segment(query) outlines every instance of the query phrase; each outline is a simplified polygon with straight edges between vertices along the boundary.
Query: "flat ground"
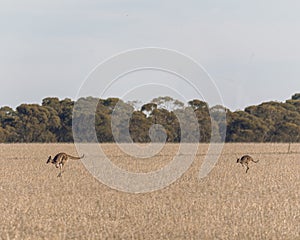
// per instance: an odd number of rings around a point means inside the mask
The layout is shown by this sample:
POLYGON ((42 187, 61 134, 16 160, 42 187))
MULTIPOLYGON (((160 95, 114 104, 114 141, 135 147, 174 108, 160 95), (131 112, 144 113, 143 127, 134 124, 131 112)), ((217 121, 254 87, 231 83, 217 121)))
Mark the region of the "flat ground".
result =
MULTIPOLYGON (((62 151, 77 155, 74 144, 0 144, 0 151, 0 239, 300 239, 300 144, 292 144, 288 154, 288 144, 226 144, 216 166, 206 178, 199 180, 198 173, 207 149, 207 145, 200 145, 197 156, 189 170, 178 180, 164 189, 149 193, 137 194, 127 193, 114 190, 95 179, 85 168, 81 161, 69 161, 62 178, 57 178, 58 170, 54 166, 45 164, 48 157, 62 151), (251 164, 247 174, 240 164, 236 164, 236 157, 248 153, 260 162, 251 164)), ((147 171, 157 169, 165 165, 179 149, 177 144, 168 144, 157 156, 147 160, 137 160, 124 154, 114 144, 104 144, 105 153, 119 166, 134 171, 147 171)))

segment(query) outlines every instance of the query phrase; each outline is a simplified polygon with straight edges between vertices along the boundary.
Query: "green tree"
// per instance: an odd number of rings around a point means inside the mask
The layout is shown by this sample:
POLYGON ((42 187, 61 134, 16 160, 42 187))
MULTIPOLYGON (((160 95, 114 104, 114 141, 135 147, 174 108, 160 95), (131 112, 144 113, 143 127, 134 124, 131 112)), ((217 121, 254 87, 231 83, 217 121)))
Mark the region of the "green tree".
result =
POLYGON ((169 111, 172 111, 176 109, 182 109, 184 107, 184 103, 181 102, 181 101, 174 99, 173 98, 168 96, 166 96, 162 97, 155 98, 150 102, 157 105, 157 108, 165 109, 169 111))
POLYGON ((209 111, 209 108, 207 103, 196 99, 189 101, 188 104, 194 111, 197 117, 199 126, 200 134, 200 142, 209 142, 211 138, 212 123, 209 111))
POLYGON ((1 142, 17 142, 18 140, 18 136, 15 128, 19 120, 19 118, 16 112, 11 108, 7 106, 0 108, 0 125, 2 129, 1 134, 1 142))
POLYGON ((297 93, 292 96, 292 100, 300 100, 300 93, 297 93))
POLYGON ((238 111, 231 113, 228 117, 228 123, 226 141, 229 142, 261 142, 264 140, 266 133, 268 130, 267 125, 260 119, 246 112, 242 111, 238 111))
POLYGON ((59 124, 57 118, 54 118, 55 123, 53 125, 50 130, 54 133, 58 142, 71 142, 73 141, 72 130, 72 118, 74 103, 71 99, 67 98, 63 100, 59 100, 58 98, 45 98, 42 102, 42 107, 47 107, 53 109, 53 110, 52 114, 57 116, 59 119, 59 124))
POLYGON ((56 140, 55 134, 54 134, 49 130, 52 128, 58 127, 59 123, 59 120, 56 114, 52 109, 40 106, 36 104, 23 104, 19 106, 18 105, 17 109, 19 120, 16 125, 16 131, 19 137, 18 142, 55 142, 56 140))
POLYGON ((134 111, 131 117, 130 122, 130 134, 133 141, 134 142, 148 142, 150 141, 149 134, 149 130, 152 124, 149 118, 146 117, 146 116, 143 112, 139 111, 134 111))

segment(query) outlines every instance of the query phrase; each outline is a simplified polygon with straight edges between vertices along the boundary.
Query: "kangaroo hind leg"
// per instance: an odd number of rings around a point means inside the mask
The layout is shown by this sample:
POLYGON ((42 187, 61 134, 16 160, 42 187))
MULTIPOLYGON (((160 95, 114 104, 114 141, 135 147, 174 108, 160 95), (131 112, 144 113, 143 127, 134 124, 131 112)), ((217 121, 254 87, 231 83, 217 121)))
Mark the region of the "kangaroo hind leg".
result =
POLYGON ((60 171, 57 177, 62 177, 62 171, 63 173, 62 168, 63 168, 62 164, 59 164, 59 167, 60 171))

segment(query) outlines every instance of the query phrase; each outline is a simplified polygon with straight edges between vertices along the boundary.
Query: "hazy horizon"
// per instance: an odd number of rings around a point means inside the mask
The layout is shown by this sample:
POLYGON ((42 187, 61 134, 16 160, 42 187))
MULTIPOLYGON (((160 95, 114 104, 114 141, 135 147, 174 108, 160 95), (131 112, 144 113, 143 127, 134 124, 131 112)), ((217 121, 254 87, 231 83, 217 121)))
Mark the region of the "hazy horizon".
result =
MULTIPOLYGON (((112 56, 130 49, 153 47, 172 49, 178 51, 195 60, 206 70, 217 86, 225 106, 232 110, 243 109, 248 106, 268 101, 285 101, 300 90, 300 40, 299 15, 300 3, 293 0, 283 1, 254 1, 242 3, 235 0, 223 1, 192 1, 186 2, 165 0, 161 1, 155 0, 150 2, 133 0, 93 1, 43 1, 29 0, 24 2, 4 0, 0 2, 0 78, 2 84, 0 90, 0 106, 9 106, 14 108, 22 103, 39 103, 46 97, 70 98, 74 100, 85 79, 95 66, 112 56)), ((126 84, 127 92, 136 88, 137 78, 149 83, 156 81, 172 87, 187 99, 199 98, 183 86, 181 80, 174 80, 172 76, 155 75, 156 73, 143 72, 133 80, 131 84, 126 84)), ((155 97, 159 89, 159 85, 151 90, 143 88, 131 94, 131 98, 155 97)), ((108 96, 95 96, 100 98, 115 97, 123 98, 125 84, 120 81, 116 87, 111 89, 108 96)), ((165 89, 160 95, 169 95, 169 89, 165 89)))
MULTIPOLYGON (((15 105, 17 106, 5 105, 0 105, 0 108, 5 107, 9 107, 15 110, 16 110, 16 108, 22 104, 36 104, 40 105, 42 104, 42 100, 45 98, 58 98, 59 100, 70 99, 73 101, 75 101, 77 100, 71 97, 67 97, 51 96, 45 96, 45 97, 39 101, 35 102, 36 101, 26 102, 20 102, 22 103, 15 105)), ((243 110, 248 107, 250 106, 257 105, 267 102, 275 101, 276 102, 280 102, 284 103, 287 100, 291 99, 292 95, 297 94, 295 93, 288 97, 288 98, 281 101, 276 99, 271 99, 267 100, 254 104, 252 104, 248 105, 241 109, 232 109, 225 105, 222 105, 232 111, 236 111, 243 110)), ((149 101, 142 101, 135 99, 123 99, 119 98, 125 102, 129 103, 133 101, 136 101, 136 106, 137 104, 140 108, 143 104, 149 103, 154 99, 149 99, 149 101)), ((100 97, 94 96, 82 96, 85 97, 91 97, 98 98, 100 97)), ((120 98, 117 96, 109 96, 113 98, 115 98, 113 97, 120 98)), ((158 97, 169 97, 167 96, 155 96, 158 97)), ((177 98, 171 97, 175 100, 179 100, 177 98)), ((183 102, 185 105, 186 106, 188 102, 183 102)), ((212 107, 216 105, 214 105, 209 105, 209 107, 212 107)), ((188 101, 193 100, 195 99, 188 99, 188 101)), ((106 98, 100 98, 103 99, 107 99, 108 97, 106 98)))

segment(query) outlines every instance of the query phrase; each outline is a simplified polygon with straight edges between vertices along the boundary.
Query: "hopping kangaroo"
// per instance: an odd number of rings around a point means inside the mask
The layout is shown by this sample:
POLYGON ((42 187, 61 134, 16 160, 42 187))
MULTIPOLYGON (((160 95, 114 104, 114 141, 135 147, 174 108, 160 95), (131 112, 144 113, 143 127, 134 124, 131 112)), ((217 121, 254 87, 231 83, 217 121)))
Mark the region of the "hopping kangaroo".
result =
POLYGON ((246 155, 242 156, 243 157, 237 159, 237 163, 241 163, 243 167, 246 167, 246 173, 248 172, 249 168, 249 166, 248 166, 251 161, 255 163, 256 163, 260 160, 255 161, 252 157, 248 155, 246 155))
POLYGON ((52 160, 52 158, 50 155, 46 163, 48 164, 49 163, 55 164, 56 168, 60 168, 60 172, 57 177, 61 177, 63 170, 63 168, 66 163, 68 159, 72 159, 76 160, 81 159, 85 156, 83 155, 80 157, 75 157, 62 152, 60 153, 58 153, 52 160))

